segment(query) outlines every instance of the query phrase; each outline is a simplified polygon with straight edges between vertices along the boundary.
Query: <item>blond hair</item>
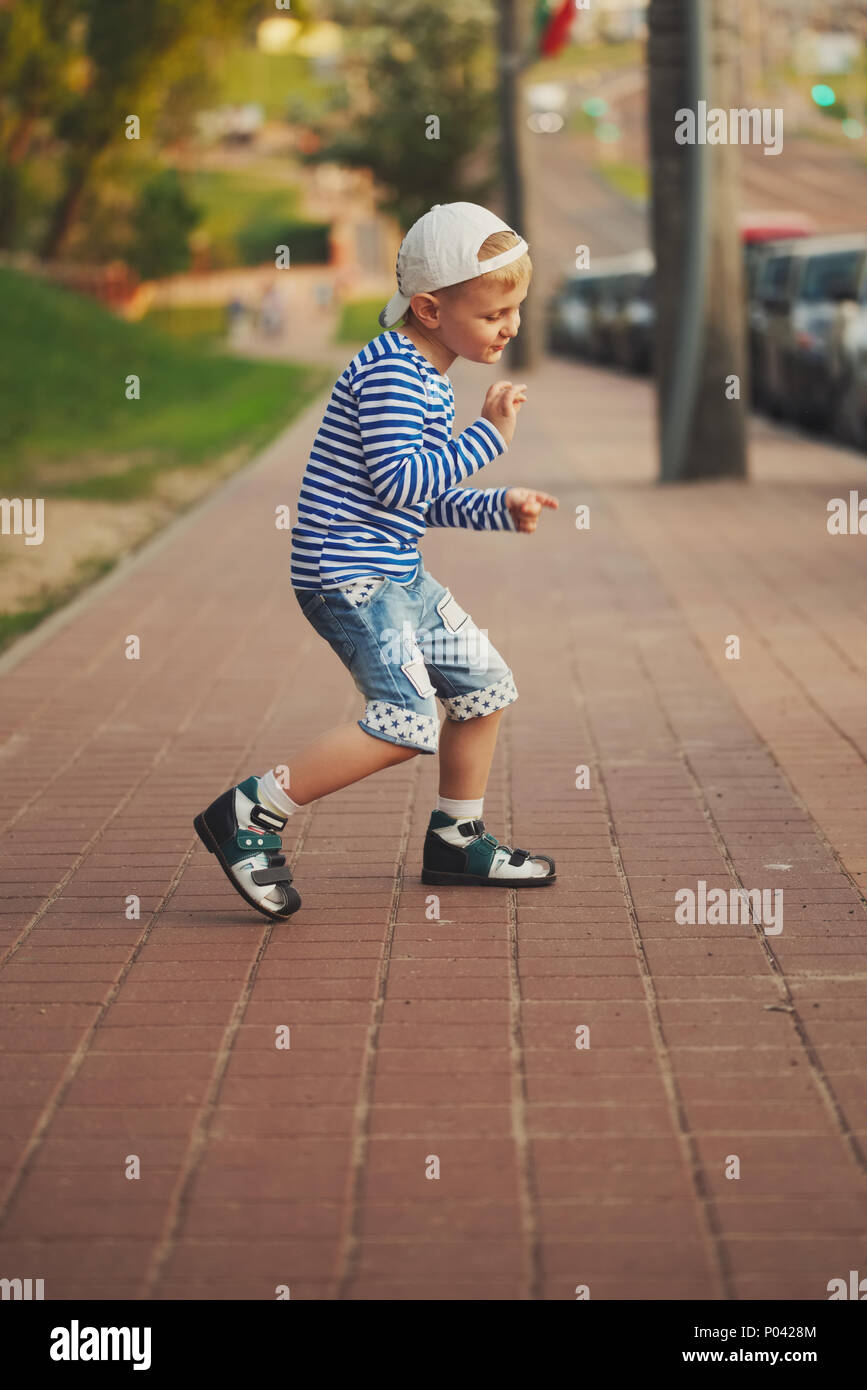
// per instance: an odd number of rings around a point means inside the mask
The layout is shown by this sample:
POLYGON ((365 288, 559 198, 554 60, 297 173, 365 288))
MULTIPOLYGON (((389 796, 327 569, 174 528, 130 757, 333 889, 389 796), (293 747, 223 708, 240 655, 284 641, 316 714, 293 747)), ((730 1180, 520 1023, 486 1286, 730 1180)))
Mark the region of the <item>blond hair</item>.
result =
MULTIPOLYGON (((512 290, 530 280, 533 272, 533 266, 527 251, 511 262, 497 269, 486 273, 485 279, 506 291, 512 290)), ((518 243, 518 236, 510 230, 500 230, 489 235, 479 250, 478 255, 479 260, 490 259, 510 249, 518 243)), ((415 322, 415 316, 410 306, 397 326, 402 327, 409 326, 415 322)), ((443 287, 436 294, 447 294, 454 290, 459 289, 468 282, 461 282, 457 285, 443 287)))

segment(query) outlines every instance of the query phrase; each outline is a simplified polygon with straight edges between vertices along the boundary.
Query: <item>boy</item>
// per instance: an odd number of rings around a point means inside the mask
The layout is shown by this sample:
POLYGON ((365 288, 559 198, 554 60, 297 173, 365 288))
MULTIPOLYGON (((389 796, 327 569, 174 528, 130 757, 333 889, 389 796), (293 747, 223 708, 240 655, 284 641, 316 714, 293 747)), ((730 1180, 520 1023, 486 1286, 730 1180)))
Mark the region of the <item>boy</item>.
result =
POLYGON ((440 753, 440 794, 425 837, 423 883, 537 887, 555 881, 554 859, 504 845, 484 829, 483 799, 502 711, 518 697, 511 671, 452 595, 426 571, 415 543, 429 525, 533 532, 543 506, 558 507, 555 497, 526 488, 464 488, 457 485, 508 449, 527 387, 500 380, 488 389, 480 417, 453 439, 454 397, 446 370, 457 357, 493 364, 517 331, 532 269, 525 240, 489 211, 473 203, 436 205, 413 225, 402 242, 397 261, 398 290, 378 318, 384 330, 354 357, 335 385, 303 477, 292 541, 291 580, 302 614, 338 654, 366 701, 363 718, 327 731, 293 758, 285 780, 276 768, 227 790, 193 821, 197 831, 243 899, 269 918, 286 919, 301 905, 278 838, 290 814, 324 795, 421 752, 440 753), (422 652, 418 633, 433 639, 433 652, 422 652), (447 717, 439 727, 436 698, 444 704, 447 717))

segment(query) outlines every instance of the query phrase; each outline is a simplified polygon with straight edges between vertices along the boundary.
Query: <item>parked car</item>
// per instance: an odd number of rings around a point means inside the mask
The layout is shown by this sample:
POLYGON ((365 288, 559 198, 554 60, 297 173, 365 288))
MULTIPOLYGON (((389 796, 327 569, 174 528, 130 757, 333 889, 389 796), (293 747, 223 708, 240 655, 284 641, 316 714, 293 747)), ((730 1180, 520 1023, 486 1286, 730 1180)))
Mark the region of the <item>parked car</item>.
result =
MULTIPOLYGON (((552 351, 571 352, 602 363, 625 362, 633 354, 623 340, 631 318, 641 317, 625 307, 631 300, 640 298, 653 268, 653 256, 648 250, 640 251, 598 261, 586 270, 573 272, 561 282, 548 304, 548 342, 552 351)), ((648 318, 645 299, 644 319, 648 318)))
POLYGON ((781 366, 782 355, 787 349, 788 318, 793 282, 800 277, 804 265, 795 255, 795 243, 787 240, 768 245, 755 266, 754 286, 748 307, 748 340, 752 404, 774 415, 782 415, 784 384, 781 366))
POLYGON ((565 279, 549 301, 547 308, 547 340, 550 351, 557 353, 571 353, 589 357, 591 350, 592 312, 600 273, 589 270, 576 272, 565 279))
POLYGON ((835 436, 843 442, 867 449, 867 297, 862 287, 860 301, 844 319, 840 335, 838 370, 832 386, 831 399, 831 427, 835 436))
POLYGON ((744 278, 747 300, 753 297, 757 272, 765 252, 770 243, 795 240, 815 233, 815 223, 808 216, 795 212, 759 212, 753 211, 740 215, 739 228, 743 251, 744 278))
POLYGON ((624 289, 620 307, 613 325, 613 348, 614 360, 626 370, 637 373, 646 373, 650 371, 653 361, 653 343, 656 319, 654 298, 655 288, 655 271, 651 268, 645 272, 628 277, 628 283, 624 289))
POLYGON ((641 314, 636 313, 637 305, 643 306, 645 326, 648 320, 646 290, 654 268, 654 259, 650 250, 641 250, 608 262, 597 288, 592 319, 592 349, 595 360, 604 364, 617 363, 625 366, 638 351, 629 325, 641 314))
POLYGON ((841 377, 842 346, 846 323, 854 315, 867 275, 867 234, 807 237, 773 246, 759 266, 749 320, 754 401, 775 415, 803 423, 826 426, 830 421, 836 381, 841 377))

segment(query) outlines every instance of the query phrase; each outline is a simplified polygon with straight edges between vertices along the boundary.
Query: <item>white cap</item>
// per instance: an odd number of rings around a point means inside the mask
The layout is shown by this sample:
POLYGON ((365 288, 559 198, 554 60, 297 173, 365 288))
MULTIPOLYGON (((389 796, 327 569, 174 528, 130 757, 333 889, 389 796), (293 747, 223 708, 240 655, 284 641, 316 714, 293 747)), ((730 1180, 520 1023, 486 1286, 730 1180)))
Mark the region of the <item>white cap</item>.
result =
POLYGON ((416 221, 405 235, 398 253, 396 268, 398 291, 379 314, 379 323, 384 329, 393 326, 406 312, 415 293, 428 292, 472 279, 508 264, 528 250, 528 243, 519 236, 518 245, 485 261, 478 260, 478 252, 486 239, 495 231, 515 231, 488 209, 469 201, 436 205, 416 221))

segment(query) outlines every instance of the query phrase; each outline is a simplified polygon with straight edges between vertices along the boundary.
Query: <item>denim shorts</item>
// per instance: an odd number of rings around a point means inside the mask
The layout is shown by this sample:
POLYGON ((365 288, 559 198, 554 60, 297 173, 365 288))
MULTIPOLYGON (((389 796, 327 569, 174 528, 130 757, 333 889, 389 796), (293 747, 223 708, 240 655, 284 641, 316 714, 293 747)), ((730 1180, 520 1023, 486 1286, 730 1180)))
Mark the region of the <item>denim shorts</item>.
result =
POLYGON ((293 589, 303 615, 336 652, 367 702, 358 726, 375 737, 423 752, 436 753, 440 726, 435 699, 442 701, 447 718, 458 722, 485 715, 513 703, 518 695, 511 670, 450 592, 429 574, 420 560, 416 578, 407 586, 381 576, 358 580, 338 588, 319 590, 293 589))

